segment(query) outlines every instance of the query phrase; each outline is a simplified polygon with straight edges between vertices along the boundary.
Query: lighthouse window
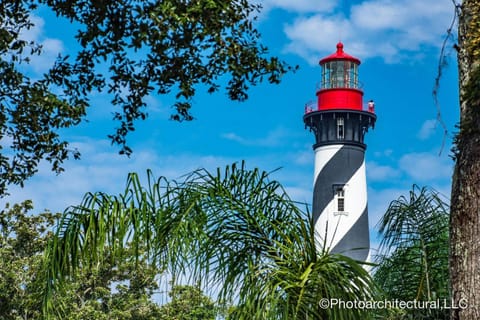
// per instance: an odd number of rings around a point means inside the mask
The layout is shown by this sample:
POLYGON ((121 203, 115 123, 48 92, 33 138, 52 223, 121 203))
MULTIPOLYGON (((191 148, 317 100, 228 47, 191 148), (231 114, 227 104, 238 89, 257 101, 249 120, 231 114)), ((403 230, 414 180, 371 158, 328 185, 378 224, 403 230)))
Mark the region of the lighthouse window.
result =
POLYGON ((337 118, 337 139, 344 139, 344 119, 342 118, 337 118))
POLYGON ((332 61, 325 63, 322 72, 322 88, 336 88, 349 87, 348 81, 350 81, 349 72, 349 68, 350 62, 342 61, 332 61))
POLYGON ((345 87, 349 88, 352 87, 352 82, 353 76, 352 78, 353 71, 352 73, 353 67, 353 63, 349 61, 346 61, 345 64, 345 76, 344 74, 345 80, 345 87))
POLYGON ((354 63, 351 63, 350 76, 351 87, 356 88, 360 87, 359 86, 358 81, 358 65, 354 63))
POLYGON ((338 187, 335 192, 336 192, 335 196, 337 201, 337 212, 344 212, 345 210, 345 193, 344 188, 340 187, 338 187))
POLYGON ((335 63, 334 76, 334 80, 335 84, 334 87, 344 87, 344 66, 343 61, 338 61, 340 62, 335 63))

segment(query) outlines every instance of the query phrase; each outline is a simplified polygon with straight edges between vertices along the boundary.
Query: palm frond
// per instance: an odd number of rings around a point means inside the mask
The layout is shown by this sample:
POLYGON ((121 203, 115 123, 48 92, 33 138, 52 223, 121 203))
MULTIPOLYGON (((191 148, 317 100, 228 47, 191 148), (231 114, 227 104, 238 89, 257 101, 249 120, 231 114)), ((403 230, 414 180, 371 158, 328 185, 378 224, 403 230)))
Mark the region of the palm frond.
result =
POLYGON ((434 190, 414 185, 407 196, 402 196, 392 202, 379 223, 379 231, 383 238, 380 245, 380 254, 377 258, 378 266, 375 270, 374 277, 388 297, 405 300, 433 300, 439 298, 448 298, 448 227, 449 219, 448 206, 440 194, 434 190))
POLYGON ((125 192, 117 197, 96 192, 87 194, 79 206, 68 208, 59 222, 55 239, 51 242, 46 255, 48 278, 46 293, 52 293, 58 284, 74 273, 75 268, 102 263, 105 248, 109 248, 112 259, 122 256, 122 248, 127 242, 134 244, 136 258, 142 253, 146 259, 166 270, 176 279, 182 278, 207 288, 217 288, 219 302, 239 304, 230 318, 235 319, 300 319, 326 317, 333 319, 355 319, 362 312, 339 309, 322 310, 317 306, 321 298, 367 299, 373 296, 373 283, 369 275, 357 262, 345 257, 317 251, 312 220, 305 206, 291 200, 279 182, 270 179, 268 173, 256 169, 248 170, 244 162, 211 172, 201 169, 184 176, 182 182, 155 179, 149 170, 147 188, 141 185, 138 175, 129 174, 125 192))

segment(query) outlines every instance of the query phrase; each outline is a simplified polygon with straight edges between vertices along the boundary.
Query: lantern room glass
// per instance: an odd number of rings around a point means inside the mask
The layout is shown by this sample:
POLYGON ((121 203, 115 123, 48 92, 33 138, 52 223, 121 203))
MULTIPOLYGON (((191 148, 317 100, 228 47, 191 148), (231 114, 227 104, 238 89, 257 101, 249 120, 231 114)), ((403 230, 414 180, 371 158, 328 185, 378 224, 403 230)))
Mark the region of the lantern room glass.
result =
POLYGON ((322 89, 341 88, 348 88, 359 89, 358 76, 358 64, 354 62, 346 60, 335 60, 324 63, 322 71, 322 89))

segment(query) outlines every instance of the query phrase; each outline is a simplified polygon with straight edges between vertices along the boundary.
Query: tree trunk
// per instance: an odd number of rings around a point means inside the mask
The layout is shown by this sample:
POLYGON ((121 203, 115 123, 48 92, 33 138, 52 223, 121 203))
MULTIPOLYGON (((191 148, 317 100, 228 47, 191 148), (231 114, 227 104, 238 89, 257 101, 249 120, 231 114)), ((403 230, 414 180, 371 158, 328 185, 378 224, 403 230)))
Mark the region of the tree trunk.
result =
POLYGON ((458 36, 459 40, 458 55, 460 98, 460 129, 455 139, 455 157, 456 161, 452 184, 450 232, 450 276, 452 291, 453 307, 460 307, 451 311, 451 319, 460 320, 475 320, 480 319, 480 2, 476 0, 464 0, 460 6, 458 36))

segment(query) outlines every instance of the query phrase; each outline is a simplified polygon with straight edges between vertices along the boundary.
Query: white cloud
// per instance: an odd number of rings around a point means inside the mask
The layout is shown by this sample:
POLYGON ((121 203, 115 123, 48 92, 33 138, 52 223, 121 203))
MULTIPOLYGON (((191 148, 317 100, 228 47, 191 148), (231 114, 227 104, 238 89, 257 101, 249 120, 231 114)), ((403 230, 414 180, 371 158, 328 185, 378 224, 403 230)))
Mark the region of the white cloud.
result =
POLYGON ((393 178, 399 177, 401 173, 400 171, 390 166, 378 164, 377 162, 368 162, 366 165, 367 177, 368 181, 387 181, 393 178))
POLYGON ((285 189, 290 198, 291 199, 300 203, 310 204, 312 201, 312 189, 303 188, 297 187, 285 187, 285 189))
POLYGON ((322 1, 314 0, 265 0, 259 1, 265 11, 276 9, 282 9, 295 12, 324 12, 333 9, 336 5, 338 1, 336 0, 320 0, 322 1))
POLYGON ((430 184, 434 181, 444 180, 449 181, 451 178, 453 170, 453 162, 448 157, 426 152, 422 152, 418 153, 410 153, 403 156, 399 159, 399 168, 405 172, 414 182, 419 184, 427 182, 430 184))
POLYGON ((417 134, 417 137, 421 140, 426 140, 432 136, 435 132, 435 131, 437 124, 438 121, 435 119, 431 119, 427 120, 423 123, 421 128, 417 134))
POLYGON ((387 157, 387 158, 392 156, 393 154, 393 150, 391 149, 385 149, 387 150, 376 151, 374 152, 374 156, 377 157, 387 157))
POLYGON ((285 26, 284 31, 291 41, 286 47, 286 51, 298 54, 313 63, 320 56, 334 51, 337 40, 344 42, 346 51, 361 58, 381 57, 387 62, 391 63, 400 61, 406 58, 419 57, 423 55, 422 51, 427 48, 438 48, 442 42, 442 38, 450 24, 453 14, 452 2, 445 0, 426 0, 422 1, 412 0, 367 0, 350 7, 349 16, 338 15, 333 12, 301 16, 292 23, 285 26))
MULTIPOLYGON (((81 151, 82 159, 77 161, 73 160, 65 162, 65 172, 59 175, 54 174, 47 163, 42 163, 36 175, 25 183, 24 189, 13 185, 9 189, 11 196, 0 199, 0 208, 4 207, 4 202, 17 203, 29 199, 33 200, 35 210, 41 210, 62 211, 71 205, 75 205, 80 203, 85 193, 101 191, 110 194, 118 194, 124 191, 128 172, 137 172, 145 184, 147 169, 151 169, 156 178, 163 176, 170 180, 183 180, 185 175, 197 169, 204 168, 212 172, 218 167, 222 168, 233 163, 239 163, 242 158, 211 154, 184 152, 173 155, 159 154, 157 150, 151 146, 143 148, 134 148, 134 152, 130 158, 118 154, 116 148, 112 148, 109 140, 97 140, 77 137, 75 142, 71 142, 70 146, 81 151)), ((280 181, 293 200, 311 202, 312 177, 309 172, 305 173, 303 166, 287 159, 293 159, 296 155, 290 154, 281 157, 274 151, 256 156, 245 156, 247 168, 252 169, 257 167, 268 172, 280 168, 271 174, 270 179, 280 181)))
POLYGON ((194 170, 201 168, 213 169, 219 166, 223 166, 234 162, 235 160, 225 157, 206 155, 193 155, 185 153, 177 156, 160 156, 152 149, 136 149, 133 155, 129 158, 118 154, 116 149, 111 147, 109 140, 94 140, 83 138, 70 145, 79 149, 82 153, 82 160, 72 160, 65 163, 65 172, 59 175, 54 174, 47 163, 42 163, 38 173, 32 178, 26 182, 24 188, 13 186, 9 189, 11 196, 0 200, 0 208, 3 202, 18 203, 27 199, 32 199, 36 210, 48 209, 52 211, 63 211, 67 206, 79 204, 85 192, 95 192, 100 191, 112 194, 118 194, 124 190, 128 173, 136 171, 145 182, 147 169, 151 169, 156 177, 164 176, 170 179, 180 179, 184 175, 194 170))
POLYGON ((43 30, 45 23, 44 19, 35 15, 31 15, 30 18, 31 23, 32 22, 33 26, 28 29, 23 29, 20 34, 20 37, 25 40, 30 42, 32 41, 37 42, 43 33, 43 30))
POLYGON ((300 165, 313 165, 314 159, 314 152, 313 152, 311 147, 309 146, 303 151, 301 151, 296 154, 292 157, 292 161, 297 164, 300 165))
POLYGON ((220 136, 223 138, 232 141, 237 142, 243 145, 249 144, 249 141, 235 133, 231 132, 227 133, 225 133, 220 136))
POLYGON ((335 49, 334 45, 340 40, 341 34, 341 30, 346 30, 350 29, 350 23, 341 16, 333 16, 326 18, 326 16, 318 14, 310 17, 303 17, 298 18, 290 25, 284 26, 284 32, 291 41, 285 48, 286 51, 295 53, 301 56, 311 63, 316 65, 320 56, 317 52, 329 52, 335 49))
POLYGON ((291 134, 284 128, 277 128, 267 133, 265 137, 248 138, 242 137, 235 133, 231 132, 222 134, 221 137, 225 139, 233 141, 245 146, 269 147, 281 145, 291 134))
POLYGON ((45 20, 42 18, 31 14, 30 18, 34 26, 29 29, 22 30, 21 37, 28 41, 33 41, 42 46, 42 53, 39 55, 31 55, 29 67, 36 73, 39 74, 48 70, 53 64, 58 55, 64 51, 64 46, 62 41, 58 39, 45 37, 44 32, 45 20))

